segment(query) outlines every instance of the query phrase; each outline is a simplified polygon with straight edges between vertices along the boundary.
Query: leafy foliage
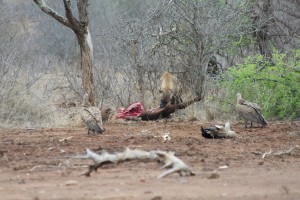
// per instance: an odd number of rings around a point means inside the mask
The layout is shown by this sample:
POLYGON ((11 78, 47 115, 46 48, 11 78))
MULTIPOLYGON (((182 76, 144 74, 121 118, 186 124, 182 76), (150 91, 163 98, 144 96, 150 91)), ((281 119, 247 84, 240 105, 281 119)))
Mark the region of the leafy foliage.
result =
POLYGON ((300 117, 300 85, 299 87, 300 79, 300 49, 296 49, 292 55, 281 54, 277 52, 273 52, 273 59, 272 63, 264 59, 262 55, 252 56, 245 58, 243 63, 236 67, 232 67, 222 76, 221 87, 225 88, 229 91, 226 95, 229 102, 235 102, 235 93, 240 92, 243 98, 257 103, 263 106, 263 110, 266 117, 270 117, 280 119, 294 119, 300 117))

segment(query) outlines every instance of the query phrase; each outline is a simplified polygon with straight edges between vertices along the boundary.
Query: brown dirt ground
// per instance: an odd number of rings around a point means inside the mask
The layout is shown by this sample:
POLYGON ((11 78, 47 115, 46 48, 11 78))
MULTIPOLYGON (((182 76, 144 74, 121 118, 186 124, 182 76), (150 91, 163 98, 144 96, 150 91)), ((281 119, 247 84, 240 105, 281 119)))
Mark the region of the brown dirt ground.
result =
POLYGON ((104 135, 96 136, 87 135, 87 131, 83 128, 62 128, 22 130, 18 129, 0 130, 0 199, 93 199, 147 199, 151 200, 168 199, 252 199, 270 199, 274 200, 289 199, 300 199, 300 149, 296 146, 300 144, 300 122, 273 122, 266 128, 244 128, 242 123, 233 124, 231 128, 239 134, 237 139, 218 139, 212 140, 203 138, 199 130, 200 126, 209 126, 214 123, 202 123, 198 121, 159 121, 157 122, 145 122, 109 123, 105 124, 106 131, 104 135), (91 164, 90 160, 72 158, 72 156, 84 153, 86 147, 96 151, 102 149, 110 151, 120 151, 127 147, 136 148, 146 150, 171 150, 196 172, 196 176, 186 177, 181 177, 176 173, 162 179, 155 178, 163 172, 159 163, 153 162, 144 163, 135 161, 128 162, 117 165, 108 165, 91 174, 91 177, 77 176, 87 170, 87 165, 91 164), (290 154, 274 155, 268 155, 262 158, 262 154, 271 150, 275 152, 283 152, 292 147, 296 147, 290 154), (164 142, 161 136, 168 131, 172 137, 170 141, 164 142), (225 165, 229 167, 225 169, 220 169, 225 165))

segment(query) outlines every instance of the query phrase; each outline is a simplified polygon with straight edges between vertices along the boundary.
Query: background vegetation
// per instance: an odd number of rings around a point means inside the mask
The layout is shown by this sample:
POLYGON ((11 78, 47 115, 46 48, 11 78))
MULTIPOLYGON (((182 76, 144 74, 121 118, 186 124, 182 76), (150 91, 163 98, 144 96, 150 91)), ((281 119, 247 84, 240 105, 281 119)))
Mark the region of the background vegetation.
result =
POLYGON ((292 119, 299 118, 300 114, 299 110, 300 106, 300 89, 299 85, 300 77, 300 50, 295 50, 290 56, 276 52, 272 54, 272 63, 264 59, 263 55, 252 56, 245 58, 244 62, 234 67, 229 68, 226 73, 224 73, 220 82, 221 86, 222 87, 230 89, 225 98, 229 102, 234 102, 233 98, 237 92, 242 93, 244 98, 263 105, 265 115, 269 118, 281 119, 292 119))
MULTIPOLYGON (((196 117, 200 119, 223 119, 231 117, 237 91, 241 92, 243 97, 261 104, 268 119, 292 119, 299 118, 299 61, 300 3, 296 0, 154 0, 150 1, 138 0, 90 0, 89 13, 95 60, 95 85, 97 101, 101 107, 111 107, 115 109, 121 106, 125 106, 134 101, 143 101, 147 108, 159 106, 159 79, 164 69, 176 73, 186 91, 185 97, 189 98, 196 95, 203 95, 203 101, 180 114, 185 117, 196 117)), ((57 126, 69 124, 76 120, 76 107, 80 104, 82 97, 79 47, 73 33, 42 12, 31 0, 0 0, 0 126, 8 127, 15 126, 29 127, 42 126, 57 126)), ((63 15, 64 10, 62 1, 54 1, 46 0, 48 4, 63 15)), ((71 1, 75 9, 76 1, 71 1)))

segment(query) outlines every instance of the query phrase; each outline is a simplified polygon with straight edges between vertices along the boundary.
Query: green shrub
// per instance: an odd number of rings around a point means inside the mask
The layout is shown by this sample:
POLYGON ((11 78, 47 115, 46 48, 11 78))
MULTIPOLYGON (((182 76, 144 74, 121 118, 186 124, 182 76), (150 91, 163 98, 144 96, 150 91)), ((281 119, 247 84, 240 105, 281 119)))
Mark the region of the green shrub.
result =
MULTIPOLYGON (((272 63, 266 60, 260 55, 245 58, 243 63, 235 67, 232 67, 222 76, 221 87, 229 92, 225 96, 226 101, 230 102, 235 104, 237 91, 241 93, 243 98, 256 103, 260 104, 263 108, 264 115, 268 118, 285 119, 294 119, 300 117, 300 49, 294 51, 292 55, 288 56, 285 54, 281 54, 277 52, 273 53, 273 58, 272 63)), ((224 109, 228 110, 228 104, 224 104, 224 109)))

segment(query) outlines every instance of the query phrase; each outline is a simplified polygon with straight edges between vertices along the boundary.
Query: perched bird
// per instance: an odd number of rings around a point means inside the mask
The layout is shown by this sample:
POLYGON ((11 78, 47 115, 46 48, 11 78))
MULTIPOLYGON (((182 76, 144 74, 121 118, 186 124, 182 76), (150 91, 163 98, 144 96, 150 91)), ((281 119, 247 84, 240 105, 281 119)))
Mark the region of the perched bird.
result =
POLYGON ((211 139, 226 138, 234 138, 236 137, 236 133, 230 129, 230 123, 228 122, 223 126, 215 125, 215 127, 203 128, 201 125, 202 136, 205 138, 211 139))
POLYGON ((88 94, 85 94, 83 98, 83 102, 81 112, 81 117, 88 129, 88 134, 92 133, 97 134, 101 134, 105 131, 103 127, 101 113, 99 109, 99 108, 91 106, 88 101, 88 94))
POLYGON ((249 120, 251 123, 251 128, 253 122, 260 123, 263 127, 267 126, 267 123, 264 117, 263 118, 261 107, 255 103, 249 102, 243 99, 242 98, 240 93, 238 93, 236 94, 237 98, 236 111, 244 120, 245 122, 245 128, 247 128, 247 124, 249 120))

